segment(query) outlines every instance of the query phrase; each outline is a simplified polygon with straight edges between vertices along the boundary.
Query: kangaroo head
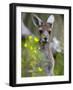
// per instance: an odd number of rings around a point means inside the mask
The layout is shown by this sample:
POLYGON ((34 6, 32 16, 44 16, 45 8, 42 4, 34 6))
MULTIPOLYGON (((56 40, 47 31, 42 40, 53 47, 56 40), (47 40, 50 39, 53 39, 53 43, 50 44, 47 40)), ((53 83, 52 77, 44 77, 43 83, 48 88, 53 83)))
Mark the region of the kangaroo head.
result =
POLYGON ((32 18, 33 24, 36 26, 39 33, 40 43, 46 43, 44 44, 49 43, 50 43, 50 37, 53 27, 54 20, 54 16, 52 15, 49 16, 47 20, 48 21, 44 21, 40 19, 37 15, 33 15, 32 18))

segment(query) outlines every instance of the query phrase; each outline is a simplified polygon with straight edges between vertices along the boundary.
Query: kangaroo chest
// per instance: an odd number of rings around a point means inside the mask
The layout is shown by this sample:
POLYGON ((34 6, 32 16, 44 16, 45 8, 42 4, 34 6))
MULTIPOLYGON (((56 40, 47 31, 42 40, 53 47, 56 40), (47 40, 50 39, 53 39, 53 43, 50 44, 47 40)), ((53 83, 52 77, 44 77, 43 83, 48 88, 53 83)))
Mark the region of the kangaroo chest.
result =
POLYGON ((41 51, 44 53, 45 57, 49 60, 53 59, 53 56, 51 48, 50 49, 49 44, 45 44, 47 45, 41 47, 41 51))

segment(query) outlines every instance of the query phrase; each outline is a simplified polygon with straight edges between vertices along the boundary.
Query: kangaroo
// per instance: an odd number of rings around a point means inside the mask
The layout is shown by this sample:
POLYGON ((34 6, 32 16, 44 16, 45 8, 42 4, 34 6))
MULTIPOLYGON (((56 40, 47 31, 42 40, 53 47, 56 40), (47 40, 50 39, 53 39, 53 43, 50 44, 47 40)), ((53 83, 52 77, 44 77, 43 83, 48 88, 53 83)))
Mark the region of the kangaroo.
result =
MULTIPOLYGON (((40 49, 46 56, 48 60, 48 63, 46 64, 48 64, 45 68, 45 72, 46 72, 48 76, 50 76, 54 75, 54 68, 55 60, 54 59, 52 50, 50 44, 51 46, 50 42, 51 44, 51 36, 53 28, 54 18, 54 16, 52 15, 49 16, 47 20, 48 21, 44 21, 40 19, 37 15, 32 15, 32 19, 33 23, 37 28, 37 30, 39 34, 39 43, 40 49)), ((43 64, 44 64, 44 63, 43 62, 43 64)))

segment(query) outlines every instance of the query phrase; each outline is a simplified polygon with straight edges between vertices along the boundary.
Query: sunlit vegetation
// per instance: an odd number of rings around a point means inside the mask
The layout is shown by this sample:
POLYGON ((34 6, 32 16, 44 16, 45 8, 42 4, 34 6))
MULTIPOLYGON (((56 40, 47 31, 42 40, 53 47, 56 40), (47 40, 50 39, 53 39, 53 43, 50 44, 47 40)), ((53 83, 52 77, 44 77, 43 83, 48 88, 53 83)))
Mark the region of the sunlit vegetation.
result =
MULTIPOLYGON (((45 65, 48 65, 47 61, 48 63, 48 59, 46 59, 45 54, 44 56, 43 52, 40 51, 39 43, 38 45, 39 39, 36 37, 32 36, 28 36, 26 39, 22 40, 22 61, 21 65, 22 67, 21 66, 22 74, 21 73, 22 77, 29 77, 42 76, 46 76, 47 75, 44 68, 47 66, 45 65)), ((61 53, 57 53, 54 55, 55 61, 54 75, 63 75, 64 73, 64 60, 63 62, 64 58, 64 55, 61 53)))
POLYGON ((57 75, 64 75, 64 54, 62 53, 57 53, 53 56, 55 56, 55 63, 54 74, 57 75))

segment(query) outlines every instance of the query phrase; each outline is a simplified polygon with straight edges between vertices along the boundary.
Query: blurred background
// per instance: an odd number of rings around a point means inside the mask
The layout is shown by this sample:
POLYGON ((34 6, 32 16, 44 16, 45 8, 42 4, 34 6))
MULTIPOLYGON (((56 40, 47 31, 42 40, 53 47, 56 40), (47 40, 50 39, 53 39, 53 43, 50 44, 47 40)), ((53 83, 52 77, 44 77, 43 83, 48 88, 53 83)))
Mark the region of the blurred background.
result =
POLYGON ((37 34, 36 28, 37 29, 33 24, 32 19, 32 14, 35 14, 36 15, 44 21, 48 21, 47 20, 50 15, 54 15, 55 19, 54 26, 53 24, 54 27, 53 28, 52 37, 56 37, 59 41, 60 40, 62 46, 63 48, 64 40, 64 15, 62 14, 45 14, 41 13, 43 14, 37 13, 26 13, 22 12, 22 16, 21 14, 22 18, 22 20, 25 25, 33 34, 37 34))
MULTIPOLYGON (((47 63, 44 57, 43 53, 42 53, 37 50, 38 46, 33 40, 29 40, 29 38, 26 38, 26 40, 24 39, 22 39, 22 48, 21 46, 22 50, 22 55, 21 70, 21 76, 24 77, 29 77, 42 76, 46 76, 46 74, 44 70, 44 65, 41 66, 41 67, 37 64, 42 62, 42 64, 47 63), (35 55, 34 51, 34 47, 37 53, 35 55), (31 47, 33 47, 32 49, 31 51, 31 47), (38 60, 40 61, 37 61, 38 60)), ((55 37, 60 41, 60 46, 61 44, 62 49, 64 49, 64 15, 60 14, 47 14, 41 13, 43 14, 39 13, 34 13, 35 14, 44 21, 48 21, 47 20, 50 15, 54 15, 55 19, 55 21, 53 27, 52 38, 51 38, 52 40, 54 36, 55 37)), ((32 35, 38 36, 37 29, 33 24, 32 19, 32 15, 33 13, 26 13, 22 12, 21 15, 21 21, 23 22, 25 30, 26 29, 28 30, 26 31, 27 30, 22 31, 22 33, 25 33, 23 34, 25 37, 25 34, 34 34, 32 35)), ((54 75, 64 75, 64 52, 60 52, 60 53, 57 52, 54 54, 55 62, 54 75)))

